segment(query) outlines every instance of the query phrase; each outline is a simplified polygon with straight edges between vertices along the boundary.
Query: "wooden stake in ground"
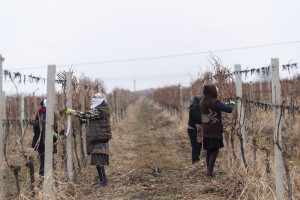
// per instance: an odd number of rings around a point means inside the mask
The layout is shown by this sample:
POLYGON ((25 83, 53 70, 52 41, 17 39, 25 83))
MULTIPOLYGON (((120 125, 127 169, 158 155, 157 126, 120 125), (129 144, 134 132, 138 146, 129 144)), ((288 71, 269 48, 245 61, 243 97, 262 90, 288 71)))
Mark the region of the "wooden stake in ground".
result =
POLYGON ((56 66, 54 65, 49 65, 48 67, 47 84, 47 94, 46 115, 45 136, 45 161, 44 178, 45 176, 44 185, 44 198, 46 199, 50 199, 51 191, 52 187, 52 183, 53 161, 53 134, 54 128, 53 130, 54 124, 54 112, 55 98, 54 100, 55 94, 55 82, 56 66))
POLYGON ((0 54, 0 74, 1 72, 0 81, 0 199, 4 199, 4 192, 3 175, 3 143, 4 129, 2 124, 3 122, 3 107, 6 106, 6 102, 4 102, 2 97, 3 93, 2 84, 2 76, 3 72, 2 67, 2 57, 0 54))
MULTIPOLYGON (((284 199, 284 193, 283 172, 283 161, 282 154, 279 148, 282 147, 282 143, 281 124, 280 119, 281 113, 281 109, 282 108, 278 107, 273 109, 273 127, 274 139, 275 161, 276 185, 276 189, 277 199, 279 200, 284 199), (276 146, 280 144, 280 147, 276 146)), ((282 97, 281 90, 279 72, 279 59, 277 58, 272 58, 271 60, 272 72, 272 104, 275 105, 281 105, 281 95, 282 97)))
MULTIPOLYGON (((69 130, 67 130, 68 135, 67 136, 66 142, 67 154, 67 160, 68 178, 71 180, 73 180, 73 165, 72 148, 73 150, 72 141, 72 124, 71 115, 67 115, 67 120, 69 124, 67 125, 69 128, 69 130)), ((66 72, 66 96, 67 100, 66 107, 68 108, 72 108, 72 73, 70 72, 66 72)))
MULTIPOLYGON (((82 162, 86 163, 87 154, 86 147, 86 132, 85 127, 84 129, 82 125, 80 127, 80 131, 81 149, 82 162)), ((81 105, 81 111, 84 112, 85 112, 85 101, 83 91, 82 92, 80 95, 81 105)))
POLYGON ((19 119, 20 121, 21 135, 23 138, 24 130, 24 122, 23 124, 24 120, 24 96, 23 92, 20 96, 20 114, 19 119))
MULTIPOLYGON (((245 135, 244 116, 244 106, 242 102, 242 99, 238 99, 237 102, 238 119, 239 124, 240 128, 241 140, 242 141, 241 148, 242 163, 242 167, 244 167, 247 165, 246 152, 246 139, 245 135)), ((237 73, 235 77, 236 77, 236 93, 237 97, 242 98, 242 84, 241 73, 239 73, 241 70, 241 65, 237 64, 235 66, 235 70, 237 73)))
POLYGON ((182 90, 182 86, 179 87, 180 92, 179 90, 180 96, 180 120, 184 119, 183 118, 183 97, 182 90))

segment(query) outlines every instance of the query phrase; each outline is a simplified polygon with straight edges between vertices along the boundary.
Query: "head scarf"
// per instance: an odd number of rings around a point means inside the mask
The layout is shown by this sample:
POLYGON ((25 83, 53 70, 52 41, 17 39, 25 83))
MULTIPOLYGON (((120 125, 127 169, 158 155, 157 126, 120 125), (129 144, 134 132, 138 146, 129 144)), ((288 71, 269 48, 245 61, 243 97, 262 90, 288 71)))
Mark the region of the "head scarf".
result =
POLYGON ((93 109, 94 109, 98 106, 104 102, 106 103, 108 101, 105 99, 105 95, 102 93, 96 93, 92 98, 92 104, 90 108, 93 109))
POLYGON ((43 99, 42 103, 41 101, 41 106, 46 107, 47 103, 47 99, 43 99))

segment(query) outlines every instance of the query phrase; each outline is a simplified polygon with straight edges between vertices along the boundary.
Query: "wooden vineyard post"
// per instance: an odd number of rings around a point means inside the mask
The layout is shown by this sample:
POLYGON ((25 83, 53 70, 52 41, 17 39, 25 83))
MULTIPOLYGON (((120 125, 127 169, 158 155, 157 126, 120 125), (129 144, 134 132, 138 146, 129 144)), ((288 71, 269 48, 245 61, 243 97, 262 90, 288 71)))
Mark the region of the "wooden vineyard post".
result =
POLYGON ((44 198, 47 199, 51 199, 52 181, 53 175, 52 177, 53 167, 53 134, 54 128, 53 130, 54 122, 54 110, 55 98, 54 100, 55 94, 55 82, 56 66, 54 65, 49 65, 48 67, 47 84, 47 92, 46 117, 45 138, 45 167, 44 172, 45 176, 44 185, 44 198))
MULTIPOLYGON (((68 178, 71 180, 73 180, 73 158, 72 154, 73 150, 72 141, 72 124, 71 115, 67 115, 67 133, 66 140, 67 162, 68 178)), ((66 72, 66 100, 67 98, 66 107, 68 108, 72 108, 72 73, 70 72, 66 72)))
POLYGON ((0 199, 4 199, 4 191, 3 174, 3 169, 4 171, 3 164, 3 160, 4 155, 3 148, 4 131, 3 124, 3 117, 4 119, 3 112, 3 107, 7 105, 6 104, 5 99, 1 96, 3 95, 2 80, 3 69, 2 68, 2 57, 0 54, 0 74, 1 72, 0 81, 0 124, 1 122, 0 127, 0 199))
POLYGON ((271 103, 272 99, 272 87, 271 89, 272 80, 268 80, 267 84, 268 88, 268 95, 267 99, 268 97, 267 103, 271 103))
POLYGON ((24 94, 21 94, 20 97, 20 114, 19 119, 20 121, 21 135, 23 138, 24 130, 24 94))
POLYGON ((260 102, 264 102, 262 101, 263 99, 263 94, 262 83, 263 83, 261 79, 259 80, 260 88, 260 102))
POLYGON ((238 134, 239 136, 241 148, 242 166, 247 168, 246 153, 246 139, 245 135, 244 116, 245 112, 244 110, 244 106, 242 102, 242 85, 241 72, 240 74, 241 69, 241 65, 237 64, 236 63, 235 68, 236 76, 235 74, 236 80, 236 94, 239 99, 237 101, 237 108, 238 114, 239 130, 238 134))
POLYGON ((183 120, 183 97, 182 90, 182 86, 179 87, 180 91, 179 90, 180 94, 180 120, 183 120))
POLYGON ((274 141, 275 159, 275 163, 276 185, 276 195, 278 200, 284 199, 284 193, 283 172, 283 162, 282 153, 280 149, 282 146, 281 122, 280 117, 281 119, 281 107, 280 109, 282 95, 281 90, 280 80, 279 73, 279 59, 277 58, 272 58, 271 60, 272 72, 272 103, 274 106, 278 105, 278 107, 273 109, 273 125, 274 141))
MULTIPOLYGON (((255 132, 253 131, 252 140, 253 148, 253 163, 254 171, 256 171, 256 156, 257 150, 256 137, 257 137, 255 132)), ((254 130, 254 126, 253 128, 254 122, 254 105, 252 102, 250 105, 250 113, 251 123, 251 127, 250 127, 251 129, 254 130)), ((253 85, 251 80, 250 83, 250 100, 252 101, 254 100, 253 89, 253 85)), ((261 87, 261 83, 260 81, 260 85, 261 87)), ((261 88, 260 91, 262 91, 261 88)))
MULTIPOLYGON (((114 97, 114 93, 112 90, 111 97, 111 113, 116 113, 114 112, 115 110, 115 102, 114 97)), ((116 116, 114 116, 114 121, 112 122, 116 122, 116 116)))
POLYGON ((3 104, 0 104, 4 106, 2 108, 3 110, 3 119, 6 123, 6 95, 4 91, 2 93, 2 100, 3 104))
MULTIPOLYGON (((82 140, 83 148, 83 160, 86 160, 87 156, 86 145, 86 129, 84 129, 86 128, 82 129, 82 138, 83 142, 82 140)), ((83 93, 83 91, 80 96, 81 100, 81 111, 84 112, 85 112, 85 101, 83 93)))
POLYGON ((120 121, 119 114, 119 107, 118 96, 118 92, 116 89, 115 100, 115 108, 116 122, 119 122, 120 121))

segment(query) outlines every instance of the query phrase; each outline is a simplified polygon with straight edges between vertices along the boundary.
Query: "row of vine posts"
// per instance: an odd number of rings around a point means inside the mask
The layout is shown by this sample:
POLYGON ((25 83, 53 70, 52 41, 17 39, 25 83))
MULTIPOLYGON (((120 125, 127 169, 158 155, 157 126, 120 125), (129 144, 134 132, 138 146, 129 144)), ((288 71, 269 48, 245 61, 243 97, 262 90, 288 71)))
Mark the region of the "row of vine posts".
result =
MULTIPOLYGON (((256 138, 259 131, 253 131, 255 109, 273 112, 273 139, 267 138, 274 145, 275 159, 275 165, 276 195, 277 199, 284 199, 285 195, 283 173, 285 169, 285 172, 287 180, 288 198, 292 200, 292 189, 290 175, 286 157, 287 153, 283 147, 282 138, 282 120, 285 111, 291 112, 294 118, 295 111, 299 111, 299 107, 295 107, 295 99, 291 101, 291 105, 287 105, 282 99, 282 94, 291 93, 291 85, 284 84, 285 80, 280 80, 279 71, 279 58, 272 58, 270 66, 256 69, 246 70, 241 70, 241 65, 235 64, 235 70, 232 74, 227 68, 220 65, 220 60, 213 58, 212 66, 215 73, 211 72, 207 72, 195 81, 191 83, 189 94, 185 93, 191 101, 192 95, 203 94, 203 86, 207 84, 214 84, 219 88, 218 96, 223 102, 231 99, 236 101, 236 107, 237 113, 228 121, 229 117, 224 123, 226 128, 224 136, 224 143, 229 151, 229 143, 231 143, 233 156, 236 158, 234 150, 234 132, 238 137, 240 142, 241 162, 242 167, 248 172, 249 168, 246 155, 246 140, 247 142, 246 132, 252 134, 252 140, 254 163, 254 169, 256 166, 256 153, 258 148, 266 153, 266 172, 270 175, 270 149, 264 146, 258 146, 256 138), (247 77, 249 73, 258 75, 263 74, 268 76, 272 76, 271 82, 265 81, 260 81, 260 83, 243 83, 242 78, 243 73, 247 77), (250 120, 251 128, 246 126, 245 115, 246 106, 250 107, 250 120), (281 84, 285 87, 283 92, 281 89, 281 84), (257 88, 254 93, 254 87, 257 88)), ((178 110, 182 113, 182 87, 178 86, 170 86, 157 89, 149 96, 163 108, 170 111, 173 114, 177 114, 178 110)), ((294 66, 297 68, 296 64, 291 65, 283 65, 283 70, 288 66, 288 70, 294 66)), ((182 119, 182 114, 180 118, 182 119)))
MULTIPOLYGON (((86 77, 76 78, 71 71, 56 73, 56 65, 49 65, 47 75, 47 92, 47 99, 45 139, 45 178, 43 188, 43 195, 45 199, 50 199, 53 192, 54 182, 57 184, 55 170, 56 167, 53 158, 53 142, 54 120, 56 123, 58 132, 64 131, 58 138, 59 147, 62 151, 62 161, 67 179, 73 182, 74 178, 74 173, 81 170, 82 167, 86 165, 87 155, 85 146, 86 146, 85 130, 84 125, 80 124, 79 121, 69 115, 61 115, 63 109, 70 108, 84 112, 88 111, 90 106, 90 100, 96 91, 105 93, 103 87, 103 83, 99 80, 92 81, 86 77), (75 134, 79 132, 80 154, 80 158, 77 147, 78 138, 75 134), (57 83, 61 86, 61 91, 56 92, 55 88, 57 83), (73 164, 77 162, 78 168, 73 164), (54 80, 57 75, 59 80, 54 80)), ((5 158, 7 164, 14 174, 17 186, 18 195, 20 195, 19 173, 21 169, 20 165, 9 162, 7 150, 9 146, 11 133, 14 133, 15 139, 15 146, 17 142, 17 132, 20 132, 20 141, 22 148, 22 153, 25 160, 25 166, 29 169, 31 182, 32 196, 34 196, 34 157, 28 154, 24 149, 24 140, 26 132, 31 121, 37 110, 38 104, 44 97, 35 97, 34 93, 32 97, 18 94, 16 98, 12 97, 5 97, 2 86, 2 76, 0 76, 0 120, 3 124, 0 128, 0 199, 5 199, 3 169, 4 169, 3 158, 5 158)), ((127 90, 115 88, 112 92, 106 95, 107 101, 111 108, 112 117, 113 123, 118 122, 124 117, 127 111, 128 107, 138 99, 138 95, 127 90)), ((0 73, 3 74, 2 61, 2 57, 0 54, 0 73)))

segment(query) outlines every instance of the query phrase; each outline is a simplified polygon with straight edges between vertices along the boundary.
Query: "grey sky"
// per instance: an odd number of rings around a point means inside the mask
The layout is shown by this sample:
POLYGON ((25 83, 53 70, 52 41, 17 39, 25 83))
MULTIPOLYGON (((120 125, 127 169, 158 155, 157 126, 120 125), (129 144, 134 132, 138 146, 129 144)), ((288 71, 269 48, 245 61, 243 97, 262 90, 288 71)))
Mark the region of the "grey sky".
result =
MULTIPOLYGON (((209 53, 205 53, 194 55, 135 61, 105 63, 90 65, 75 65, 77 64, 142 58, 218 50, 295 41, 300 41, 300 1, 262 0, 243 1, 239 0, 209 0, 205 1, 197 0, 153 0, 149 1, 137 0, 124 0, 114 1, 88 0, 84 1, 66 0, 62 1, 54 0, 50 1, 32 0, 19 1, 13 0, 2 0, 0 8, 0 52, 5 58, 4 69, 46 77, 46 66, 50 64, 67 65, 56 70, 67 70, 72 63, 77 75, 83 73, 87 76, 103 79, 109 91, 116 86, 133 90, 133 80, 137 79, 137 89, 142 89, 178 83, 188 85, 192 77, 196 78, 198 71, 205 71, 209 64, 208 59, 209 53)), ((281 65, 290 62, 299 62, 300 42, 292 44, 248 49, 233 51, 215 52, 221 58, 224 65, 231 67, 239 62, 243 68, 250 67, 259 67, 270 64, 271 57, 279 57, 281 65)))

